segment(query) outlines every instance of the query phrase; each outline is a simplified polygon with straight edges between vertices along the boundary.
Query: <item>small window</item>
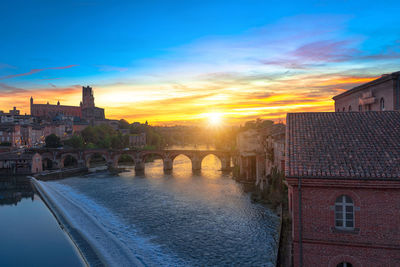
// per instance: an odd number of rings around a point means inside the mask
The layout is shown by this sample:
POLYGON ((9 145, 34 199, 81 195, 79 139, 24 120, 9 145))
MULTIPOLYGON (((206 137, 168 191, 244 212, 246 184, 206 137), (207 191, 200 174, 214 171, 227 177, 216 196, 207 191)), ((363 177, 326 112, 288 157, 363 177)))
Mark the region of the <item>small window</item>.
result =
POLYGON ((349 196, 343 195, 336 199, 335 206, 335 227, 341 229, 350 230, 354 229, 354 205, 352 200, 349 196))
POLYGON ((360 113, 362 110, 362 105, 360 105, 358 106, 360 113))
POLYGON ((343 112, 345 112, 345 107, 343 107, 343 112))
POLYGON ((350 263, 346 262, 342 262, 342 263, 337 264, 337 267, 352 267, 354 266, 350 263))
POLYGON ((340 112, 340 109, 338 107, 337 112, 340 112))
POLYGON ((383 111, 385 110, 385 105, 384 100, 382 97, 380 100, 380 110, 383 111))
POLYGON ((349 112, 353 111, 352 110, 351 104, 348 109, 349 112))

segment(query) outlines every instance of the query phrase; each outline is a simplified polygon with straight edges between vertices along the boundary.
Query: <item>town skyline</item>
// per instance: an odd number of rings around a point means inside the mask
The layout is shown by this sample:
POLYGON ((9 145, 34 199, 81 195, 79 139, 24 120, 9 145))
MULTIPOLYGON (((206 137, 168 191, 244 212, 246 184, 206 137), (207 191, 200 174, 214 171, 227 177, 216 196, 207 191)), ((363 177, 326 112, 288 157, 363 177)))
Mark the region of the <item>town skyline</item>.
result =
POLYGON ((195 5, 175 2, 152 4, 132 2, 121 5, 97 1, 89 2, 73 1, 68 3, 28 3, 22 7, 10 2, 4 5, 5 16, 0 19, 7 26, 2 30, 3 40, 0 44, 0 49, 7 52, 0 55, 0 109, 7 111, 15 106, 23 113, 29 113, 29 100, 32 95, 37 103, 79 105, 82 86, 90 85, 96 92, 96 104, 105 108, 107 118, 143 122, 147 120, 154 125, 189 125, 218 116, 228 125, 241 123, 258 118, 284 121, 286 112, 334 111, 332 97, 346 90, 377 78, 382 74, 397 71, 400 54, 400 40, 390 25, 398 25, 398 5, 340 1, 335 3, 315 1, 293 3, 288 7, 277 2, 265 3, 256 0, 251 4, 206 1, 195 5), (30 12, 30 5, 37 7, 35 15, 30 12))

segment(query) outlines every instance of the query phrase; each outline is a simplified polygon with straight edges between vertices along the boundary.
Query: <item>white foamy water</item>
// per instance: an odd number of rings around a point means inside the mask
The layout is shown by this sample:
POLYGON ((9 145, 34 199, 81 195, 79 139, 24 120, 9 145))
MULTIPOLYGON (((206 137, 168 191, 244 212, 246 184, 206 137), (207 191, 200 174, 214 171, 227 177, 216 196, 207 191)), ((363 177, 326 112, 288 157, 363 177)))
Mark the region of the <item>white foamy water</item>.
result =
MULTIPOLYGON (((116 175, 106 172, 93 173, 85 176, 40 183, 58 208, 68 220, 70 225, 81 233, 106 264, 112 266, 132 266, 136 265, 159 266, 275 266, 277 243, 278 218, 272 211, 261 205, 252 203, 245 186, 231 179, 231 175, 220 171, 220 163, 216 157, 209 157, 203 161, 201 173, 192 173, 190 160, 177 156, 172 173, 164 174, 161 159, 145 165, 145 174, 136 174, 133 170, 116 175)), ((85 255, 85 244, 79 245, 85 255)), ((87 255, 93 255, 86 249, 87 255)))
POLYGON ((84 239, 86 239, 104 263, 109 266, 171 266, 184 265, 184 262, 176 260, 176 257, 172 257, 161 252, 158 245, 152 244, 149 237, 143 237, 139 236, 134 228, 125 224, 108 209, 98 204, 87 196, 80 194, 69 187, 61 184, 44 182, 38 181, 47 196, 61 214, 65 220, 79 232, 84 239))

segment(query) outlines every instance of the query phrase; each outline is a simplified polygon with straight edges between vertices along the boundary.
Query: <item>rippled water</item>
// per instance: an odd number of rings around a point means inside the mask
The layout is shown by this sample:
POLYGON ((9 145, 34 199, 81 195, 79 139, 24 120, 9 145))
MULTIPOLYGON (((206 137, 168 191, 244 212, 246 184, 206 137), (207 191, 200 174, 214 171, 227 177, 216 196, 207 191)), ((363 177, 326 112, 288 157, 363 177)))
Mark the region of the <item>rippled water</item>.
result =
POLYGON ((133 170, 116 175, 105 173, 95 173, 82 177, 71 178, 58 181, 46 182, 47 185, 80 206, 83 212, 88 213, 99 222, 106 231, 116 237, 124 247, 136 255, 141 262, 149 266, 233 266, 272 266, 276 249, 278 220, 276 215, 262 205, 251 203, 248 193, 244 192, 243 186, 232 179, 230 174, 225 174, 219 171, 220 165, 219 160, 212 155, 204 159, 202 172, 196 174, 192 173, 190 162, 186 157, 180 156, 174 160, 174 171, 170 174, 164 174, 161 159, 146 164, 145 174, 136 176, 133 170))

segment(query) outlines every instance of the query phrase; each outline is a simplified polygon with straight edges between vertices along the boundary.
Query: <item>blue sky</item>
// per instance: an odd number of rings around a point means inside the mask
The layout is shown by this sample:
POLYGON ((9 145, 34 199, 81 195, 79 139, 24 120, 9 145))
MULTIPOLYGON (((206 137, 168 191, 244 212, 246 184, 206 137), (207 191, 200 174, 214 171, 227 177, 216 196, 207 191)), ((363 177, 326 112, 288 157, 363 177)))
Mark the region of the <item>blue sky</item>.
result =
POLYGON ((164 1, 2 1, 0 21, 0 98, 0 109, 10 109, 9 95, 16 96, 15 105, 28 113, 28 96, 33 94, 37 100, 55 102, 59 99, 65 104, 78 105, 80 96, 79 86, 88 84, 94 86, 97 106, 106 107, 106 115, 112 118, 124 117, 131 121, 149 119, 157 123, 187 123, 218 113, 228 121, 237 122, 258 117, 282 120, 286 111, 330 110, 332 104, 330 98, 337 93, 385 73, 400 70, 400 4, 395 1, 260 1, 164 1))

